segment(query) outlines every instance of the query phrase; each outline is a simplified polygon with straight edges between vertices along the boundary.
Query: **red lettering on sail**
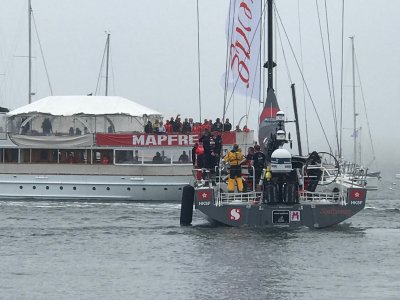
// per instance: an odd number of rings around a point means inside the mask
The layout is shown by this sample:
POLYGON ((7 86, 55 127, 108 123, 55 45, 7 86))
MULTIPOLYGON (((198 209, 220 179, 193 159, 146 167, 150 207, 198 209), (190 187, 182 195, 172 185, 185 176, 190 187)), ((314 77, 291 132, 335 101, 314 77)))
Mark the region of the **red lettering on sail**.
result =
MULTIPOLYGON (((241 8, 237 17, 236 28, 234 29, 237 34, 236 39, 231 45, 231 62, 230 66, 232 70, 236 69, 240 79, 243 84, 245 84, 246 88, 249 88, 250 84, 250 73, 248 63, 251 58, 251 44, 249 41, 249 37, 252 31, 251 26, 245 26, 246 21, 251 21, 253 16, 251 9, 246 1, 242 1, 239 6, 241 8)), ((251 0, 251 5, 254 2, 251 0)))

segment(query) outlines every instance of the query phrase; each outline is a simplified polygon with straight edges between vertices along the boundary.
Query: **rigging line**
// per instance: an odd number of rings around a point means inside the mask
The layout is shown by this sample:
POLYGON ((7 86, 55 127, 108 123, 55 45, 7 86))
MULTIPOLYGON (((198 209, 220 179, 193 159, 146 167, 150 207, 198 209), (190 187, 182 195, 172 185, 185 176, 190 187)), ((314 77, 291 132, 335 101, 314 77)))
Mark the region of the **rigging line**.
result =
POLYGON ((11 45, 12 49, 11 54, 12 52, 12 54, 9 60, 7 61, 4 73, 7 74, 8 74, 8 70, 10 66, 13 62, 14 60, 14 56, 18 47, 20 39, 20 36, 22 32, 23 21, 22 21, 25 16, 25 9, 26 11, 25 4, 21 2, 22 6, 21 4, 20 10, 22 11, 23 9, 24 13, 24 14, 21 14, 17 24, 17 28, 15 32, 14 39, 11 45))
POLYGON ((344 57, 344 20, 345 4, 345 0, 342 0, 342 22, 341 43, 341 79, 340 100, 340 140, 339 155, 339 159, 343 158, 342 157, 342 150, 343 130, 343 87, 344 81, 343 83, 344 71, 344 67, 343 63, 344 57))
MULTIPOLYGON (((277 40, 277 32, 278 22, 276 17, 276 13, 274 13, 274 19, 275 25, 273 29, 274 29, 274 49, 275 61, 276 65, 278 65, 278 61, 277 40)), ((279 94, 278 85, 278 75, 277 77, 278 68, 274 68, 273 73, 274 71, 274 77, 275 83, 274 88, 275 86, 275 93, 276 97, 280 97, 277 95, 279 94)), ((272 111, 271 114, 272 116, 272 111)), ((271 108, 272 110, 272 107, 271 108)))
POLYGON ((363 87, 362 85, 361 76, 359 71, 359 67, 357 57, 355 53, 355 61, 358 78, 360 86, 361 96, 363 101, 363 105, 367 123, 368 130, 370 141, 371 149, 373 157, 373 161, 375 161, 376 157, 375 156, 375 151, 374 147, 373 142, 370 124, 368 116, 366 104, 363 87))
POLYGON ((112 53, 111 48, 111 43, 109 46, 110 59, 111 67, 112 80, 113 92, 114 97, 116 95, 115 80, 114 66, 113 61, 112 53))
POLYGON ((337 143, 337 147, 339 148, 339 142, 337 125, 337 120, 336 116, 335 111, 336 110, 332 94, 331 84, 329 75, 327 59, 326 54, 325 45, 322 28, 321 21, 320 13, 319 9, 318 0, 315 0, 317 12, 319 27, 320 31, 320 35, 322 46, 324 60, 325 66, 326 78, 327 80, 330 99, 332 112, 333 114, 335 130, 335 134, 337 143))
MULTIPOLYGON (((234 24, 233 20, 235 13, 236 4, 236 0, 235 0, 234 5, 234 9, 232 17, 232 21, 229 17, 230 17, 228 14, 228 33, 226 49, 226 64, 225 68, 224 97, 223 118, 223 123, 225 122, 225 118, 227 107, 226 103, 228 91, 229 71, 229 62, 231 58, 230 44, 231 45, 232 44, 233 34, 233 24, 234 24)), ((230 14, 232 7, 232 0, 231 0, 229 6, 229 14, 230 14)))
MULTIPOLYGON (((301 19, 300 8, 300 0, 298 0, 298 21, 300 47, 300 51, 301 69, 302 73, 304 73, 303 52, 302 41, 301 19)), ((309 148, 309 142, 308 125, 307 114, 306 103, 305 88, 304 81, 302 85, 303 98, 303 102, 305 121, 306 136, 307 148, 307 152, 310 153, 309 148)))
POLYGON ((106 42, 104 49, 101 63, 100 68, 99 74, 97 82, 95 91, 95 95, 98 95, 98 90, 100 93, 100 86, 99 88, 102 73, 105 57, 105 56, 107 49, 107 44, 106 42))
POLYGON ((278 18, 279 16, 280 23, 284 32, 294 58, 299 71, 305 85, 306 90, 312 104, 318 120, 322 130, 327 143, 331 152, 332 152, 332 148, 330 144, 325 130, 322 123, 321 119, 319 115, 314 101, 312 97, 309 89, 304 77, 304 75, 301 71, 301 69, 293 48, 285 28, 281 17, 277 9, 276 5, 274 5, 278 18))
MULTIPOLYGON (((250 96, 250 100, 248 104, 247 103, 247 98, 249 97, 246 97, 246 126, 248 122, 248 119, 250 112, 252 102, 251 99, 253 98, 254 92, 254 84, 253 84, 250 96)), ((254 72, 254 78, 256 78, 256 75, 259 70, 258 68, 262 65, 260 64, 261 58, 261 49, 259 49, 259 52, 257 58, 257 64, 255 65, 260 66, 256 68, 254 72)), ((261 91, 258 92, 261 93, 261 91)), ((260 72, 261 74, 261 69, 260 72)), ((261 86, 260 87, 261 89, 261 86)))
MULTIPOLYGON (((232 90, 232 94, 231 92, 230 97, 228 103, 228 107, 233 97, 234 93, 234 91, 239 80, 239 76, 236 80, 232 90)), ((262 15, 263 15, 265 11, 265 6, 264 9, 261 14, 260 18, 257 23, 257 25, 255 31, 256 33, 259 28, 260 28, 260 24, 262 20, 262 15)), ((250 48, 253 43, 255 35, 253 35, 251 40, 250 43, 250 48)), ((266 4, 268 0, 265 0, 265 4, 266 4)), ((248 58, 245 58, 245 62, 247 59, 248 58)))
POLYGON ((198 87, 199 107, 199 117, 200 123, 202 118, 201 105, 201 74, 200 51, 200 24, 199 5, 199 0, 197 0, 197 40, 198 68, 198 87))
POLYGON ((332 93, 334 104, 335 109, 334 113, 335 115, 336 121, 337 123, 337 109, 335 88, 334 81, 333 70, 332 55, 331 46, 330 33, 329 24, 328 11, 327 2, 326 0, 324 1, 325 7, 325 14, 326 24, 327 36, 328 48, 330 63, 330 69, 332 93))
POLYGON ((35 17, 33 11, 32 12, 32 17, 35 30, 38 41, 39 46, 45 70, 49 87, 51 95, 53 96, 53 90, 50 79, 49 73, 47 67, 46 61, 44 55, 42 46, 38 31, 35 17))
MULTIPOLYGON (((287 57, 285 52, 281 35, 281 30, 280 32, 279 26, 276 26, 277 32, 278 32, 279 40, 281 45, 282 55, 283 55, 285 64, 288 77, 288 79, 291 85, 293 83, 290 72, 287 60, 287 57)), ((275 13, 276 15, 276 12, 275 13)))

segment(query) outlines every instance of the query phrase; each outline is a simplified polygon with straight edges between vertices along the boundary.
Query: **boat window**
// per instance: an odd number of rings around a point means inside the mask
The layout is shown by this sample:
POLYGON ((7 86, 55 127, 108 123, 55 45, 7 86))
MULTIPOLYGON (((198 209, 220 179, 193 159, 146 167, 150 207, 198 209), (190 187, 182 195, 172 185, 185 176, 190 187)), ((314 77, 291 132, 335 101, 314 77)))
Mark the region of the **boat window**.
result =
POLYGON ((18 149, 5 149, 4 158, 4 162, 9 163, 17 163, 18 161, 18 149))
POLYGON ((100 164, 106 165, 113 164, 113 150, 97 150, 95 153, 95 163, 100 164))
POLYGON ((192 162, 192 149, 190 148, 180 148, 178 149, 173 149, 172 151, 173 163, 176 164, 191 164, 192 162))
POLYGON ((171 164, 171 155, 170 151, 162 149, 162 148, 154 149, 146 149, 142 151, 143 155, 143 160, 144 164, 171 164))
POLYGON ((6 131, 6 115, 4 113, 0 113, 0 138, 1 140, 5 140, 7 138, 6 131))
POLYGON ((140 164, 141 162, 141 157, 139 157, 139 151, 137 150, 115 150, 115 164, 125 164, 129 165, 134 164, 140 164))

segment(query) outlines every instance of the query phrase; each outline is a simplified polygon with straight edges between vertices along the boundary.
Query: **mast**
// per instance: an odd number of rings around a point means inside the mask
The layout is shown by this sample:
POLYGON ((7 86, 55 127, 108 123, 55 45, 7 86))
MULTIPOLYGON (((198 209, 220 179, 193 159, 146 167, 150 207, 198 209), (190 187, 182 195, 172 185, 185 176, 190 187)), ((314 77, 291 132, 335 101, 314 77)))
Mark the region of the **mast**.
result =
POLYGON ((298 114, 297 107, 297 103, 295 89, 295 84, 293 84, 291 85, 292 95, 293 105, 295 117, 296 132, 297 136, 298 151, 300 156, 302 156, 302 151, 301 142, 300 131, 298 114))
POLYGON ((350 37, 352 45, 352 73, 353 101, 353 133, 354 141, 353 145, 354 157, 354 163, 357 163, 357 124, 356 119, 357 115, 356 110, 356 97, 355 76, 355 53, 354 40, 354 36, 350 37))
POLYGON ((273 89, 273 69, 274 65, 273 58, 273 0, 268 0, 268 60, 267 64, 268 70, 268 84, 267 91, 271 89, 273 89))
POLYGON ((105 96, 108 96, 108 89, 109 71, 109 62, 110 38, 110 33, 107 33, 106 49, 107 53, 106 60, 106 81, 105 92, 105 96))
POLYGON ((31 23, 32 13, 31 0, 28 0, 28 50, 28 70, 28 99, 29 105, 32 101, 32 40, 31 23))

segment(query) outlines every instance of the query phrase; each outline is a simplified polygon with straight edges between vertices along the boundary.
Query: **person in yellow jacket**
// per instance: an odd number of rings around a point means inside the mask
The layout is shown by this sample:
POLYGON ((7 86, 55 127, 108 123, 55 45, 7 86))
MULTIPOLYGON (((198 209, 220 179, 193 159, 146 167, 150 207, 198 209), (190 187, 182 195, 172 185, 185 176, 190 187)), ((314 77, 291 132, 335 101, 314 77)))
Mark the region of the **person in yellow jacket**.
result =
POLYGON ((228 192, 234 192, 234 188, 235 182, 236 181, 238 189, 239 192, 243 192, 243 183, 241 175, 242 172, 241 167, 241 163, 244 161, 244 157, 242 153, 237 144, 235 144, 232 150, 227 153, 223 160, 227 163, 231 164, 230 165, 230 168, 228 182, 228 192))

